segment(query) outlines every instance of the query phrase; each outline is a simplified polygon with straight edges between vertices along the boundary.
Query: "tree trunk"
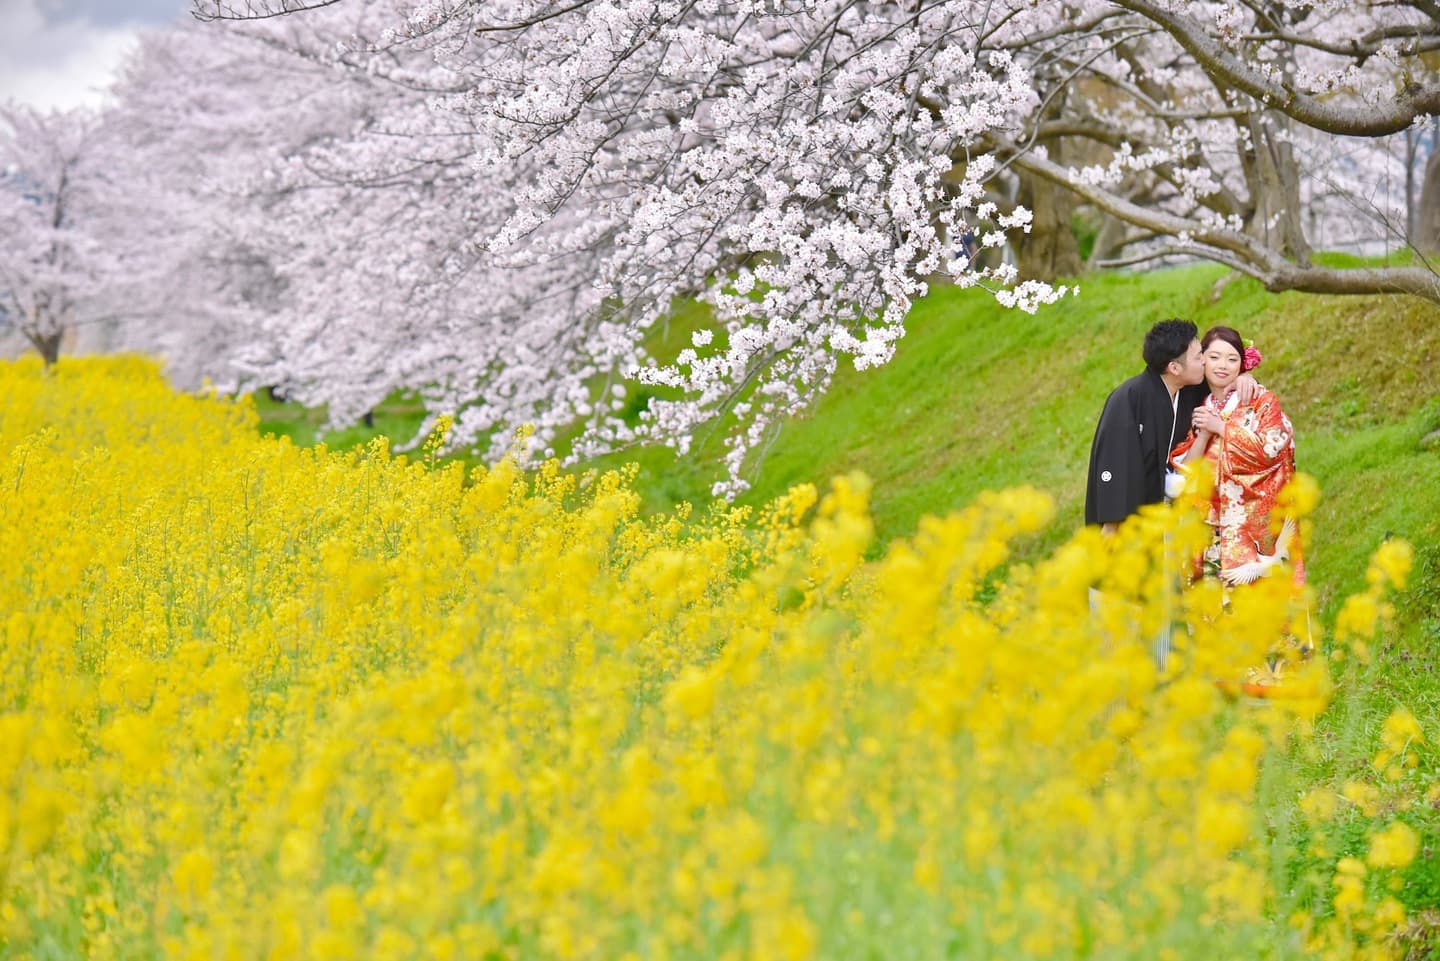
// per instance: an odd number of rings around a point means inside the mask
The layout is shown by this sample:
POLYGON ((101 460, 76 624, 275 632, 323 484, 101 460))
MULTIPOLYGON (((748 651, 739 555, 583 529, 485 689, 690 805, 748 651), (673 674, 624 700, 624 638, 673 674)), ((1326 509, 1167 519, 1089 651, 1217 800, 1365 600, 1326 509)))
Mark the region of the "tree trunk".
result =
MULTIPOLYGON (((1130 226, 1126 221, 1096 207, 1101 220, 1101 226, 1085 265, 1086 271, 1103 269, 1107 262, 1120 256, 1124 250, 1130 233, 1130 226)), ((1153 193, 1141 182, 1127 182, 1121 188, 1129 202, 1143 206, 1154 202, 1153 193)))
MULTIPOLYGON (((1030 233, 1019 236, 1016 249, 1017 265, 1021 278, 1048 281, 1078 276, 1082 270, 1079 246, 1070 222, 1075 209, 1075 195, 1067 190, 1022 169, 1017 171, 1019 183, 1018 204, 1029 209, 1033 216, 1030 233)), ((1056 162, 1061 162, 1059 140, 1040 141, 1056 162)))
POLYGON ((1107 214, 1101 214, 1101 226, 1096 236, 1090 255, 1086 264, 1086 269, 1098 269, 1099 264, 1117 255, 1122 248, 1122 243, 1127 232, 1127 226, 1123 221, 1107 214))
POLYGON ((31 334, 27 336, 35 348, 39 352, 46 367, 51 367, 57 362, 61 346, 63 333, 59 331, 46 335, 31 334))
POLYGON ((1270 130, 1285 135, 1289 130, 1289 120, 1275 110, 1266 113, 1270 126, 1262 125, 1259 115, 1250 117, 1249 128, 1253 150, 1249 157, 1249 177, 1253 210, 1246 226, 1247 232, 1281 255, 1303 265, 1308 264, 1311 248, 1305 236, 1301 219, 1303 209, 1299 195, 1300 174, 1291 143, 1283 136, 1272 136, 1270 130))
POLYGON ((1416 219, 1416 226, 1412 241, 1419 250, 1427 252, 1440 252, 1440 150, 1432 150, 1427 159, 1420 195, 1416 219))
POLYGON ((1414 127, 1406 128, 1404 142, 1405 198, 1406 219, 1405 224, 1405 236, 1410 243, 1415 243, 1417 220, 1417 201, 1415 189, 1415 169, 1420 135, 1414 127))

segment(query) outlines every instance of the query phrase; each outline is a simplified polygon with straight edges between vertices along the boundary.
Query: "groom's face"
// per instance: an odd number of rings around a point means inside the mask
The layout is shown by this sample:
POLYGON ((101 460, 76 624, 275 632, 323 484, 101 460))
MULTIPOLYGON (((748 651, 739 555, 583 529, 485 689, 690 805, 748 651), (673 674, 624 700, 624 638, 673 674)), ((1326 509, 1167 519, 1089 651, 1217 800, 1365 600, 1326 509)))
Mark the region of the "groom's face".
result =
POLYGON ((1195 338, 1192 342, 1186 354, 1171 363, 1172 373, 1185 385, 1194 385, 1202 383, 1205 378, 1205 370, 1204 357, 1199 339, 1195 338))

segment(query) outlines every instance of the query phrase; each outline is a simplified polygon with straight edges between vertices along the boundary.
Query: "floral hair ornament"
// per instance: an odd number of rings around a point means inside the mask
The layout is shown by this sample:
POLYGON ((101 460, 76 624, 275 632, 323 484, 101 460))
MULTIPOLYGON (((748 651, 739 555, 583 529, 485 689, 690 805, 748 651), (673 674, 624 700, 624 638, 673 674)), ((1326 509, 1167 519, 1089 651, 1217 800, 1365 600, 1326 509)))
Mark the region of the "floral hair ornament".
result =
POLYGON ((1246 347, 1242 356, 1242 372, 1247 372, 1252 370, 1260 365, 1263 359, 1262 355, 1258 349, 1252 345, 1246 347))

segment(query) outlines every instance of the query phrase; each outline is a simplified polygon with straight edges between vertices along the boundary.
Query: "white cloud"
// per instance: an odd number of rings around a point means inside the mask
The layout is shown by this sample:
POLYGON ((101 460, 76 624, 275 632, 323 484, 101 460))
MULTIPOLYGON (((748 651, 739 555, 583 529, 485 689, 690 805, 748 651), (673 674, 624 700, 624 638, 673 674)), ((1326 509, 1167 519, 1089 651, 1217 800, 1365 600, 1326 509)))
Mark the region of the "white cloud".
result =
MULTIPOLYGON (((52 21, 83 18, 101 24, 167 23, 172 22, 178 17, 187 16, 192 6, 190 0, 39 0, 39 5, 46 15, 46 19, 52 21)), ((0 0, 1 6, 9 0, 0 0)))
POLYGON ((138 25, 99 26, 86 19, 71 19, 53 23, 47 21, 37 0, 0 0, 0 20, 6 27, 0 35, 0 99, 13 99, 41 108, 67 108, 84 104, 97 105, 103 102, 107 85, 138 35, 138 25))

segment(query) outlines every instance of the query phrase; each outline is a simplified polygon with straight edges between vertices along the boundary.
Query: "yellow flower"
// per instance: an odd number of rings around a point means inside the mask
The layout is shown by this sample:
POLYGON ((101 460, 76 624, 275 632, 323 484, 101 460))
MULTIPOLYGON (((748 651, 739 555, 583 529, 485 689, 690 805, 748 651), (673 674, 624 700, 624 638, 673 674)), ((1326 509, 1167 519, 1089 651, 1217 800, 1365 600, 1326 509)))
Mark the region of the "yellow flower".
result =
POLYGON ((416 946, 415 938, 395 925, 384 925, 378 930, 369 956, 379 961, 399 961, 413 957, 416 946))
POLYGON ((454 765, 445 761, 428 764, 411 779, 403 804, 403 810, 406 816, 416 822, 428 821, 438 815, 454 788, 456 777, 454 765))
POLYGON ((1311 824, 1318 824, 1330 821, 1336 814, 1340 800, 1334 791, 1322 787, 1313 789, 1305 794, 1300 801, 1301 810, 1311 824))
POLYGON ((1312 513, 1320 499, 1320 487, 1314 477, 1304 472, 1297 472, 1281 491, 1277 499, 1277 507, 1281 512, 1297 517, 1305 517, 1312 513))
POLYGON ((1419 836, 1408 824, 1396 820, 1383 830, 1371 835, 1365 862, 1372 867, 1381 868, 1402 868, 1407 866, 1414 860, 1419 848, 1419 836))
POLYGON ((1423 744, 1425 740, 1424 732, 1418 721, 1410 711, 1402 705, 1395 708, 1387 718, 1383 726, 1382 739, 1386 746, 1396 751, 1402 750, 1411 743, 1423 744))
POLYGON ((754 956, 759 957, 773 958, 777 961, 806 961, 816 956, 818 936, 815 926, 801 909, 794 907, 786 907, 773 914, 766 911, 753 920, 752 940, 754 956))
POLYGON ((1397 590, 1403 590, 1413 564, 1414 552, 1410 543, 1402 539, 1393 538, 1385 541, 1375 552, 1371 559, 1367 575, 1372 584, 1383 585, 1387 583, 1397 590))
POLYGON ((348 931, 356 929, 361 926, 364 916, 359 898, 353 887, 347 884, 334 884, 327 887, 321 894, 321 901, 325 922, 329 927, 341 931, 348 931))
POLYGON ((1344 638, 1358 638, 1367 639, 1373 637, 1380 614, 1379 602, 1371 594, 1356 594, 1347 598, 1336 619, 1336 634, 1344 638))
POLYGON ((214 866, 208 854, 202 849, 193 849, 182 856, 173 869, 172 876, 173 883, 182 903, 187 911, 196 911, 208 896, 214 876, 214 866))
POLYGON ((934 849, 922 851, 915 861, 912 871, 912 878, 920 888, 932 894, 938 893, 941 879, 940 867, 935 857, 934 849))
POLYGON ((320 853, 317 839, 307 831, 292 830, 286 833, 282 839, 278 855, 277 866, 281 879, 287 882, 308 882, 319 872, 320 863, 320 853))
POLYGON ((1380 932, 1394 932, 1404 926, 1407 920, 1407 915, 1404 905, 1392 897, 1385 897, 1372 911, 1371 916, 1372 922, 1380 932))
POLYGON ((667 711, 679 714, 693 720, 706 716, 712 711, 715 703, 717 678, 714 673, 703 668, 691 667, 670 683, 665 695, 665 704, 667 711))
POLYGON ((73 800, 56 786, 48 785, 37 780, 31 782, 21 794, 17 808, 19 831, 20 852, 25 855, 36 855, 51 845, 65 820, 67 813, 73 806, 73 800))
POLYGON ((1366 817, 1374 817, 1378 811, 1381 798, 1380 791, 1368 783, 1352 780, 1345 783, 1341 790, 1341 796, 1355 804, 1366 817))
POLYGON ((1206 850, 1222 855, 1231 852, 1241 845, 1251 829, 1251 818, 1246 806, 1237 801, 1205 797, 1200 800, 1196 815, 1196 836, 1206 850))

